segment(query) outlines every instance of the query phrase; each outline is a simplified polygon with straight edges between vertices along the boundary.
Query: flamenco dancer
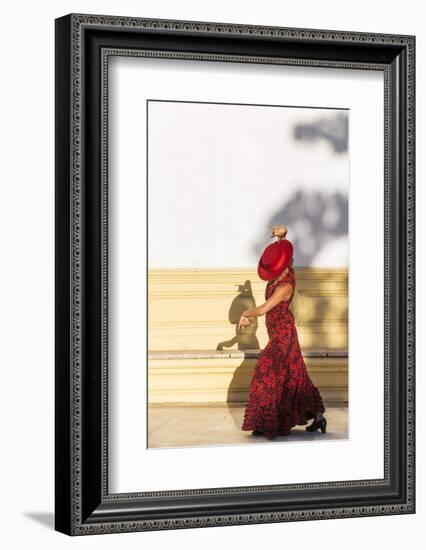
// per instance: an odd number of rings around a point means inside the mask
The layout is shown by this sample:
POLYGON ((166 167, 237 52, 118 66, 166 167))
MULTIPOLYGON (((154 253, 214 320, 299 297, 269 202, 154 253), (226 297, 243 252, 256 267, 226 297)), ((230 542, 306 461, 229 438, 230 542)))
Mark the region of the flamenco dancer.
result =
POLYGON ((326 432, 327 421, 324 415, 325 407, 319 391, 309 377, 300 347, 293 314, 289 308, 295 291, 296 281, 293 266, 293 244, 285 238, 287 234, 287 227, 282 226, 270 226, 272 230, 271 238, 276 236, 277 240, 265 248, 258 265, 258 273, 261 279, 268 281, 265 290, 265 302, 258 307, 244 311, 241 316, 238 325, 239 330, 250 324, 249 318, 265 315, 265 322, 269 338, 267 345, 260 353, 252 377, 241 430, 252 431, 252 435, 263 435, 270 439, 280 436, 287 436, 296 424, 305 425, 309 419, 313 419, 313 423, 306 427, 307 431, 314 432, 320 429, 322 433, 326 432))

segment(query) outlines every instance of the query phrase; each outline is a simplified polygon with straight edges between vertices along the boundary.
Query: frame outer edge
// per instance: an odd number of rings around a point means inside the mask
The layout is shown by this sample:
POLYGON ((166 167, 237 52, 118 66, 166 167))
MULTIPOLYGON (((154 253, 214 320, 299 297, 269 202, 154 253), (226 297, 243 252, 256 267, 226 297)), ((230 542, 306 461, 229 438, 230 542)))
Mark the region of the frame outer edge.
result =
POLYGON ((73 497, 71 490, 71 402, 70 398, 71 380, 70 341, 71 334, 70 313, 71 287, 70 282, 70 240, 71 236, 70 217, 70 179, 71 175, 70 154, 70 107, 71 85, 70 73, 71 69, 71 18, 66 16, 55 21, 55 529, 66 534, 71 534, 71 505, 73 497))
MULTIPOLYGON (((70 96, 72 140, 70 146, 72 154, 71 205, 71 286, 71 356, 72 360, 70 378, 72 396, 70 426, 72 462, 71 467, 72 486, 70 492, 72 502, 70 534, 76 535, 114 532, 135 531, 256 523, 325 519, 333 517, 358 517, 362 516, 410 513, 414 513, 414 482, 407 486, 409 499, 405 504, 395 505, 331 509, 320 511, 258 513, 237 515, 219 515, 210 517, 173 520, 118 522, 87 525, 82 524, 81 512, 80 467, 81 457, 80 434, 81 324, 81 166, 81 151, 81 37, 82 27, 86 25, 103 27, 129 29, 172 30, 178 32, 213 33, 244 35, 267 38, 271 37, 335 41, 339 43, 361 42, 399 45, 408 49, 408 111, 412 110, 408 117, 409 133, 413 132, 407 146, 408 154, 413 164, 408 173, 408 200, 414 209, 414 36, 302 29, 287 29, 276 27, 259 27, 244 25, 181 21, 157 20, 104 16, 71 14, 67 17, 71 25, 71 92, 70 96)), ((414 421, 414 255, 407 266, 408 279, 412 284, 407 285, 408 342, 412 353, 407 355, 407 363, 410 375, 408 379, 408 389, 409 421, 414 421)), ((414 212, 407 218, 408 250, 414 254, 414 212)), ((413 451, 408 463, 409 476, 414 474, 414 430, 409 430, 407 434, 413 451)))

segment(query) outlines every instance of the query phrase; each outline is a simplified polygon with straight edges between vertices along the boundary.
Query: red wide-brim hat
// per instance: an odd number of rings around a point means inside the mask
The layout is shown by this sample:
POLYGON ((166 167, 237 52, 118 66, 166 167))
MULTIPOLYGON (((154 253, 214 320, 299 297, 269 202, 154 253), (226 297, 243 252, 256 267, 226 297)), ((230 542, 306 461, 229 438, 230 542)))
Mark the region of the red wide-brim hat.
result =
POLYGON ((261 279, 268 281, 280 275, 289 265, 293 256, 293 245, 288 239, 282 239, 267 246, 264 250, 258 264, 258 274, 261 279))

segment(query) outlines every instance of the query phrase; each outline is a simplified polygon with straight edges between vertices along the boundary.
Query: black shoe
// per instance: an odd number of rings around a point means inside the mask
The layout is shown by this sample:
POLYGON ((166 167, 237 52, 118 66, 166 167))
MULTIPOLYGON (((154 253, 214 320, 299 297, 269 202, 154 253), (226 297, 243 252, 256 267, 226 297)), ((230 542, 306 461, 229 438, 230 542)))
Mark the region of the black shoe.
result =
POLYGON ((319 420, 318 421, 314 419, 311 425, 306 427, 306 431, 310 432, 314 432, 318 430, 319 429, 321 429, 321 432, 324 433, 326 432, 327 421, 325 417, 324 416, 319 420))
POLYGON ((254 430, 251 435, 255 436, 259 436, 264 435, 262 431, 256 430, 254 430))

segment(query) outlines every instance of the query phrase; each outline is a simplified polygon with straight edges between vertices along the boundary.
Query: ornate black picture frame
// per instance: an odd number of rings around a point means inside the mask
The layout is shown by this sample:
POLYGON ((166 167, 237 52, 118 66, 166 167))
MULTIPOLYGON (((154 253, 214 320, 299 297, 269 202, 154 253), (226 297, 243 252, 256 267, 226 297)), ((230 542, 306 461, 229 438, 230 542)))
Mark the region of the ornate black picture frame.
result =
POLYGON ((56 356, 55 379, 55 529, 70 535, 77 535, 229 525, 415 513, 415 355, 414 350, 415 308, 415 36, 147 19, 110 16, 71 14, 56 20, 56 356), (107 85, 108 57, 116 55, 206 60, 375 70, 384 72, 384 127, 385 297, 384 333, 385 337, 384 432, 384 478, 371 480, 218 488, 168 492, 112 494, 108 493, 107 444, 108 363, 107 222, 108 181, 106 135, 108 116, 107 85))

